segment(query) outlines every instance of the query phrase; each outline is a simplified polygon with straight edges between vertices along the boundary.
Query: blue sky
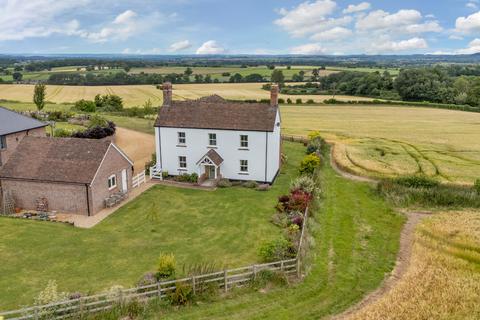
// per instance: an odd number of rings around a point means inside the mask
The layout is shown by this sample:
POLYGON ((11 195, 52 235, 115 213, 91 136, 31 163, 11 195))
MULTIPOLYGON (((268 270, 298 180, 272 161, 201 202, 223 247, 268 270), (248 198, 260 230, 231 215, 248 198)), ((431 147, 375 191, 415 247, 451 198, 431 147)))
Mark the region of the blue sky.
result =
POLYGON ((286 0, 244 0, 240 1, 214 0, 140 0, 136 1, 106 0, 0 0, 0 53, 115 53, 138 54, 311 54, 398 54, 427 53, 464 54, 480 52, 480 0, 405 0, 401 1, 323 0, 300 1, 286 0))

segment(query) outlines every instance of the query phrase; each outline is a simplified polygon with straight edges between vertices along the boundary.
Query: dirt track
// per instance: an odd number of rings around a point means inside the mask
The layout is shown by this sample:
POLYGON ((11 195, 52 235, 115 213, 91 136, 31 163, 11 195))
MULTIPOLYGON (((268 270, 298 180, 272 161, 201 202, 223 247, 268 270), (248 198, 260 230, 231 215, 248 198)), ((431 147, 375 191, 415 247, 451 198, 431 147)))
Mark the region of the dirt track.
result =
POLYGON ((149 134, 144 133, 119 127, 117 127, 116 134, 115 142, 134 162, 135 173, 139 173, 140 171, 144 170, 144 166, 146 162, 150 161, 152 155, 155 151, 155 145, 154 136, 149 134))

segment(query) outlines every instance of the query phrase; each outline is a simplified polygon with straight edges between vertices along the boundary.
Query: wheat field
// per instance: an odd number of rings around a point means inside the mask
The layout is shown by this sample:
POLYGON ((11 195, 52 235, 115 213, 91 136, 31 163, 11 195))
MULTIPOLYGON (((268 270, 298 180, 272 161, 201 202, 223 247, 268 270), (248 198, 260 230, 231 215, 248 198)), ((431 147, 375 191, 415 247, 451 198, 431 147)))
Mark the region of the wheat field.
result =
POLYGON ((341 167, 356 174, 377 177, 388 177, 409 174, 424 174, 435 177, 444 182, 471 184, 475 179, 480 178, 480 113, 473 113, 457 111, 414 107, 372 106, 282 106, 283 132, 287 134, 304 135, 311 131, 318 130, 334 145, 334 157, 341 167))
MULTIPOLYGON (((123 97, 125 107, 139 106, 143 105, 147 100, 151 101, 153 105, 161 105, 162 101, 162 91, 151 85, 130 85, 108 86, 75 86, 47 85, 47 92, 46 99, 51 102, 58 103, 72 103, 81 99, 93 99, 96 94, 115 94, 123 97)), ((217 84, 178 84, 173 87, 173 93, 174 99, 191 99, 214 94, 218 94, 228 99, 237 99, 241 100, 250 99, 269 99, 269 92, 262 89, 262 83, 221 83, 217 84)), ((11 84, 0 85, 0 99, 24 102, 31 102, 33 94, 33 85, 11 84)), ((294 101, 299 98, 305 102, 309 99, 313 99, 317 103, 333 97, 328 95, 285 95, 281 94, 280 97, 285 99, 290 98, 294 101)), ((339 95, 334 97, 339 100, 373 100, 368 98, 339 95)))
POLYGON ((349 319, 353 320, 368 319, 374 320, 387 319, 472 319, 480 319, 480 220, 478 212, 451 212, 436 215, 425 219, 419 226, 416 232, 411 261, 406 274, 393 289, 377 301, 363 309, 349 319))

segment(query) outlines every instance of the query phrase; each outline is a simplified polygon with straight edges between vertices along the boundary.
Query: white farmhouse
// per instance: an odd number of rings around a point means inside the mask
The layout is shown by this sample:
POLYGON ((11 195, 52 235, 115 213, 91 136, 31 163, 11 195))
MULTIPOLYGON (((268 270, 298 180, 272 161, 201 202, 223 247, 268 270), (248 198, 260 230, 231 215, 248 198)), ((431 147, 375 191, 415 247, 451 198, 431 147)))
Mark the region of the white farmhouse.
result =
POLYGON ((152 169, 153 176, 160 177, 162 172, 166 172, 170 175, 176 175, 198 173, 200 182, 225 178, 235 180, 252 180, 263 182, 272 183, 279 172, 281 157, 281 136, 280 115, 278 105, 278 86, 272 86, 270 103, 245 103, 228 101, 217 95, 200 98, 196 100, 172 101, 172 87, 171 83, 164 83, 163 88, 164 102, 155 124, 156 154, 157 165, 152 169))

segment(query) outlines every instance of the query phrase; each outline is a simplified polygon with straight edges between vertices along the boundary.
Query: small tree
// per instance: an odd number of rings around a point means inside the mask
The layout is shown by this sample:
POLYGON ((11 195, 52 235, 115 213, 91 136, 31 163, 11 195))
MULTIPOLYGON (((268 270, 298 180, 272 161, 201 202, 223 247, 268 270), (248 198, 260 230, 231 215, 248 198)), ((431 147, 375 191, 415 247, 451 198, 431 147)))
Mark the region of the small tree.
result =
POLYGON ((478 194, 480 194, 480 179, 477 179, 474 184, 474 187, 478 194))
POLYGON ((319 157, 317 155, 313 154, 308 154, 310 155, 305 156, 301 162, 299 170, 301 174, 313 174, 313 173, 318 166, 320 166, 321 161, 319 157))
POLYGON ((34 90, 33 101, 37 107, 37 108, 40 112, 44 107, 45 103, 46 90, 46 86, 44 84, 40 84, 40 83, 35 85, 34 90))
POLYGON ((188 77, 192 75, 193 74, 193 70, 189 67, 188 66, 184 72, 184 75, 188 76, 188 77))
POLYGON ((273 83, 277 83, 279 86, 283 86, 284 82, 285 82, 285 78, 283 73, 280 69, 276 69, 272 72, 271 76, 271 80, 273 83))
POLYGON ((172 254, 161 254, 157 265, 157 274, 156 272, 157 279, 164 279, 173 277, 175 275, 176 263, 175 256, 172 254))
POLYGON ((21 81, 23 77, 22 73, 18 72, 14 72, 12 75, 14 81, 21 81))

